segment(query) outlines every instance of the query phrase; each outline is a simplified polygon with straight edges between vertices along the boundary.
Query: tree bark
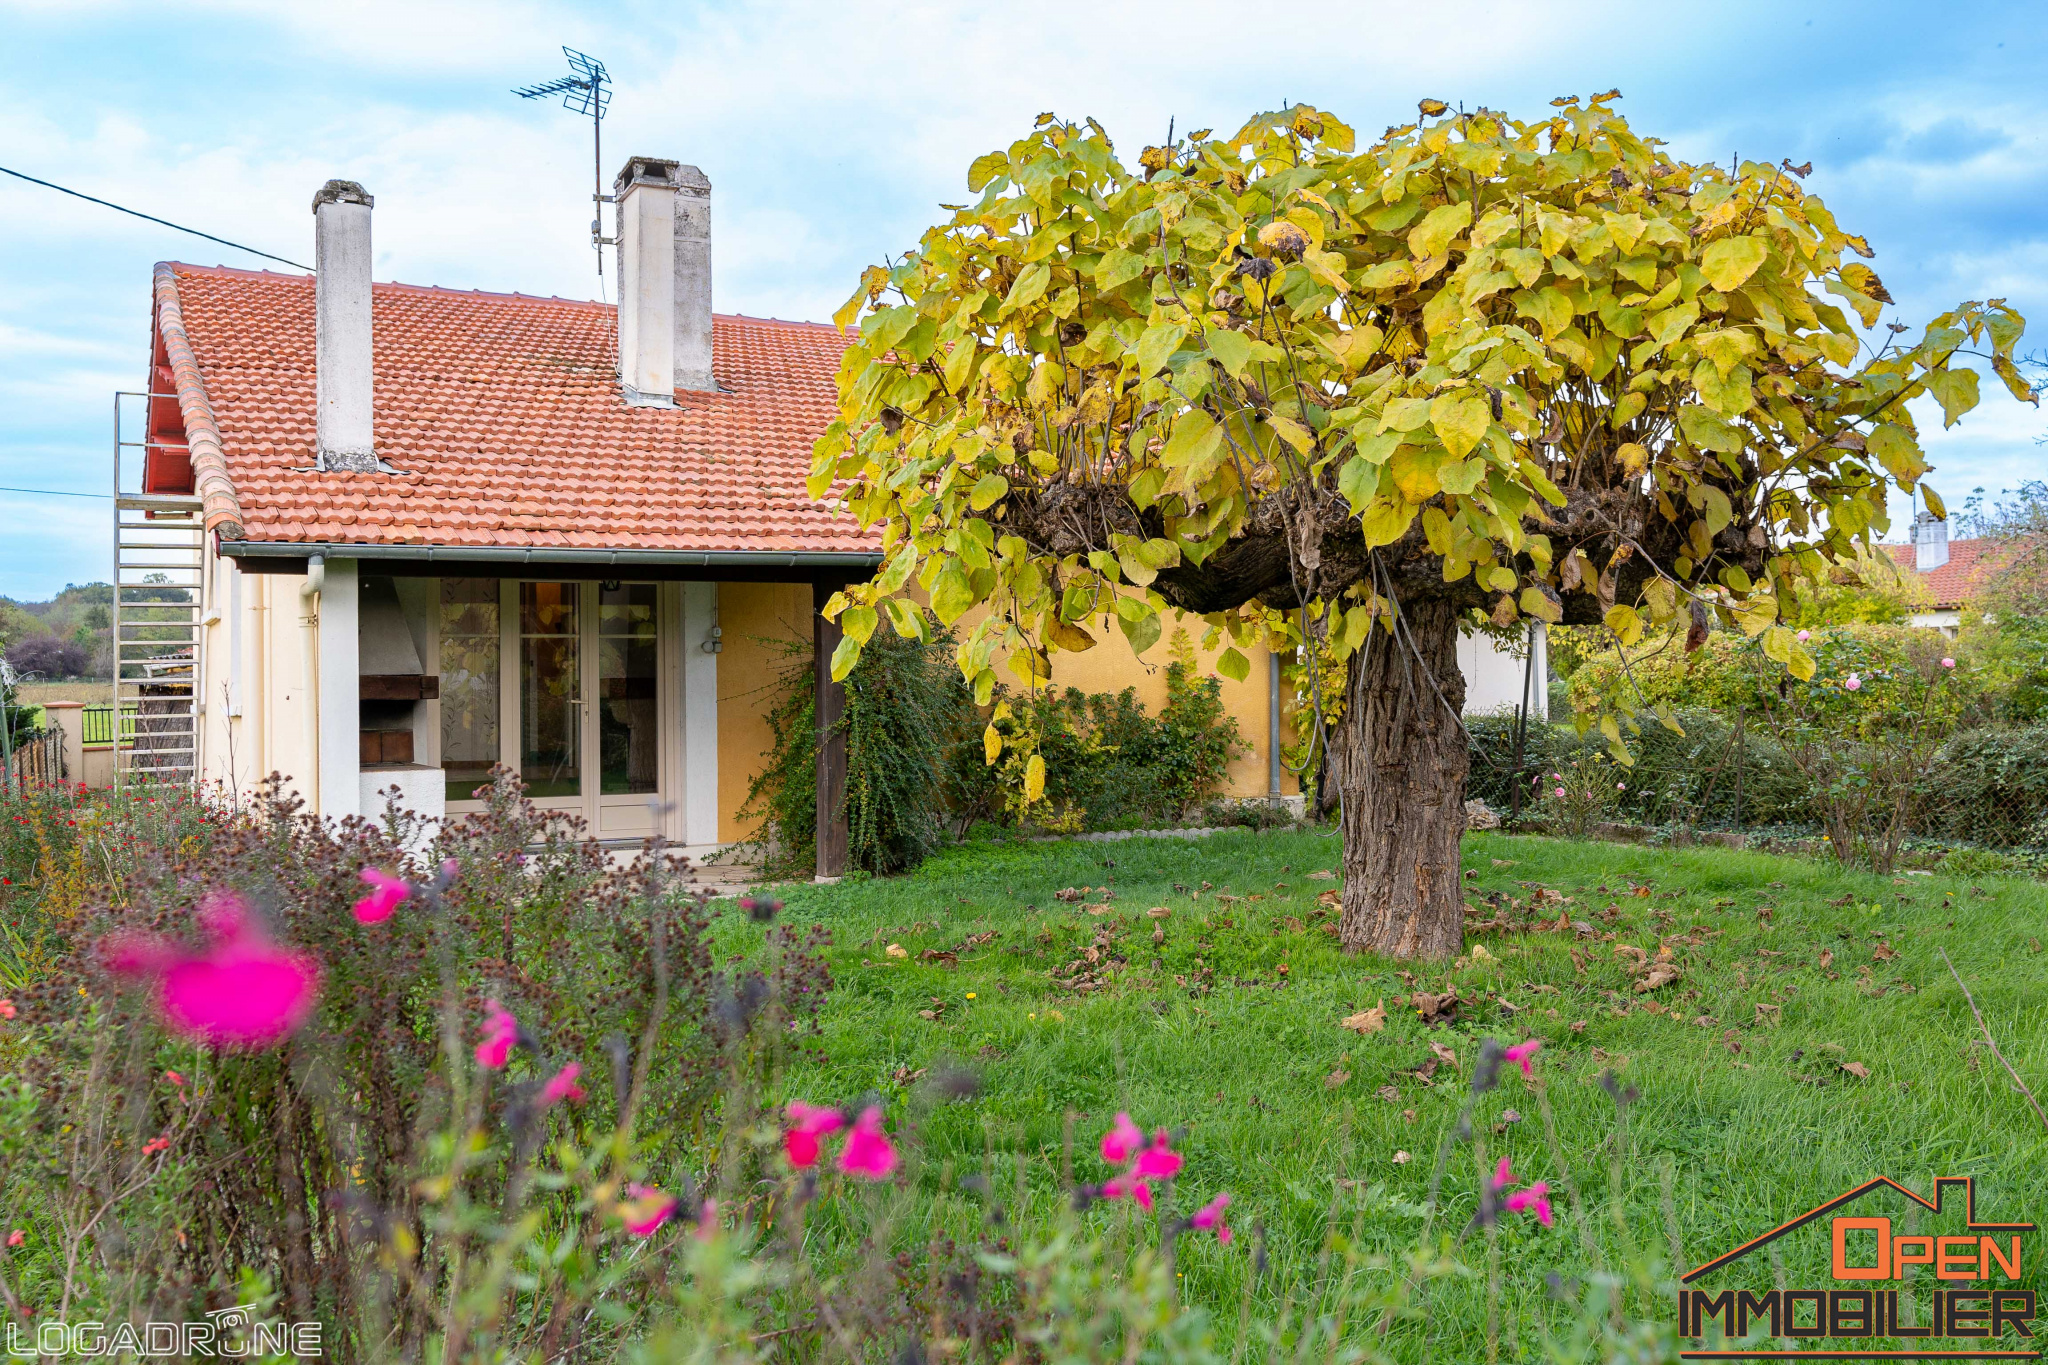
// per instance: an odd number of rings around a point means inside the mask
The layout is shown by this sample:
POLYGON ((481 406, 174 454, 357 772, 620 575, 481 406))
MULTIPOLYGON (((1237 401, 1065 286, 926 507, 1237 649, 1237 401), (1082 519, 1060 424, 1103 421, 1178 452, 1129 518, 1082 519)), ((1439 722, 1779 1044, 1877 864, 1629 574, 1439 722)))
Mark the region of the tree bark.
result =
POLYGON ((1463 911, 1459 855, 1469 754, 1461 722, 1465 685, 1457 659, 1457 612, 1449 602, 1424 599, 1403 605, 1404 628, 1398 636, 1375 629, 1367 646, 1349 659, 1345 714, 1332 733, 1332 774, 1342 795, 1344 881, 1339 940, 1347 951, 1369 951, 1396 958, 1451 957, 1462 948, 1463 911))

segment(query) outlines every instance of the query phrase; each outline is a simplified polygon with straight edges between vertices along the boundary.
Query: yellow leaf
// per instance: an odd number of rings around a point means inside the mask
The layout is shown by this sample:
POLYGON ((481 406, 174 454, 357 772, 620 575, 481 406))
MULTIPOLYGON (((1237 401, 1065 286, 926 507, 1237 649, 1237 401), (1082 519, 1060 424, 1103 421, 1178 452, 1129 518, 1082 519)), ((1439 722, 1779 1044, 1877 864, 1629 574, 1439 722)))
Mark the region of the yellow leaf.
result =
POLYGON ((1723 292, 1732 290, 1743 284, 1767 259, 1769 248, 1765 239, 1758 236, 1741 236, 1722 239, 1709 245, 1700 257, 1700 268, 1713 289, 1723 292))
POLYGON ((1389 459, 1386 468, 1396 487, 1408 502, 1419 505, 1442 491, 1436 468, 1444 460, 1444 452, 1439 448, 1428 448, 1404 445, 1389 459))
POLYGON ((1275 413, 1269 413, 1265 419, 1278 435, 1299 453, 1308 455, 1314 447, 1314 437, 1308 428, 1275 413))
POLYGON ((1023 788, 1024 802, 1028 805, 1043 799, 1045 784, 1045 765, 1042 755, 1034 753, 1027 762, 1025 770, 1023 788))
POLYGON ((1562 606, 1539 588, 1533 585, 1524 589, 1520 596, 1520 608, 1523 613, 1549 624, 1556 624, 1562 621, 1562 606))
POLYGON ((1621 641, 1624 646, 1632 646, 1640 640, 1643 632, 1643 624, 1639 615, 1632 607, 1618 604, 1607 611, 1604 618, 1606 625, 1621 641))
POLYGON ((1377 497, 1368 505, 1360 519, 1362 536, 1368 549, 1393 543, 1403 536, 1414 519, 1417 509, 1414 505, 1395 499, 1377 497))
POLYGON ((831 676, 834 681, 843 681, 857 663, 862 651, 861 641, 850 635, 842 637, 835 649, 831 661, 831 676))
POLYGON ((1436 475, 1443 492, 1461 495, 1471 494, 1485 477, 1486 467, 1483 461, 1475 459, 1447 462, 1436 470, 1436 475))
POLYGON ((1905 485, 1917 481, 1927 470, 1920 447, 1910 432, 1900 424, 1886 423, 1877 428, 1867 440, 1866 450, 1878 459, 1900 484, 1905 485))
POLYGON ((1473 207, 1470 200, 1438 207, 1425 216, 1422 222, 1410 232, 1408 241, 1411 254, 1419 260, 1443 254, 1452 240, 1472 222, 1473 207))
POLYGON ((1241 378, 1250 359, 1252 348, 1252 341, 1243 334, 1226 328, 1212 328, 1206 333, 1205 342, 1210 353, 1234 377, 1241 378))
POLYGON ((1801 681, 1810 681, 1816 674, 1816 663, 1811 654, 1801 645, 1795 644, 1787 664, 1789 670, 1795 678, 1801 681))
POLYGON ((1215 664, 1216 671, 1226 677, 1239 682, 1245 681, 1249 677, 1250 665, 1246 656, 1233 646, 1225 649, 1218 657, 1215 664))
POLYGON ((1461 459, 1476 447, 1484 437, 1490 423, 1490 410, 1488 397, 1470 390, 1459 390, 1437 396, 1430 404, 1430 424, 1453 457, 1461 459))
POLYGON ((1036 300, 1043 295, 1050 281, 1050 266, 1044 261, 1027 266, 1020 272, 1004 302, 1005 309, 1014 309, 1022 307, 1036 300))
POLYGON ((995 725, 991 723, 984 730, 984 752, 986 764, 993 765, 1001 754, 1003 739, 995 725))
POLYGON ((1047 628, 1046 635, 1052 643, 1069 652, 1083 652, 1094 647, 1097 642, 1091 634, 1083 628, 1055 617, 1047 628))
POLYGON ((871 638, 879 618, 875 608, 865 604, 856 604, 847 607, 840 615, 839 623, 845 635, 856 640, 863 645, 871 638))
POLYGON ((1638 443, 1630 442, 1617 447, 1616 456, 1626 475, 1632 478, 1640 476, 1648 469, 1649 453, 1646 447, 1638 443))
POLYGON ((1007 494, 1009 487, 1007 479, 999 473, 990 473, 978 480, 970 492, 969 503, 972 510, 979 512, 987 509, 1007 494))

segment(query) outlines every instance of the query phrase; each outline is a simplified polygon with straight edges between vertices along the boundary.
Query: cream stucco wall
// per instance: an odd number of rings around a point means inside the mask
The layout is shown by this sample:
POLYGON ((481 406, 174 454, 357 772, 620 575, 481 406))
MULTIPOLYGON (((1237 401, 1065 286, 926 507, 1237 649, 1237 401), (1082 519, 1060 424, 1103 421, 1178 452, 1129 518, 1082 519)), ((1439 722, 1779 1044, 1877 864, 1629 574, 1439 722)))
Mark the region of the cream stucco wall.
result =
POLYGON ((739 819, 750 782, 764 767, 773 740, 766 717, 772 709, 791 660, 774 642, 801 642, 806 652, 800 663, 807 663, 812 630, 812 587, 808 584, 719 583, 718 610, 724 648, 718 657, 718 825, 720 841, 735 841, 752 836, 756 823, 739 819))
MULTIPOLYGON (((230 560, 215 553, 209 537, 202 612, 198 759, 201 778, 246 798, 273 771, 287 776, 291 789, 305 796, 313 768, 305 742, 304 707, 307 703, 300 621, 302 575, 244 574, 230 560)), ((314 666, 319 667, 318 643, 315 639, 314 666)))

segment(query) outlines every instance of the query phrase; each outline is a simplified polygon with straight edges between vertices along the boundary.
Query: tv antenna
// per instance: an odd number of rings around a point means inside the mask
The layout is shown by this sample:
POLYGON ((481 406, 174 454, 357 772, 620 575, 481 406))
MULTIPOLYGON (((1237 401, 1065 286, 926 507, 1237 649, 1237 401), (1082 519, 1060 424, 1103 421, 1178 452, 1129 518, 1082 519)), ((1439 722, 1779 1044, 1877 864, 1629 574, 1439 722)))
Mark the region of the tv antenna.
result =
POLYGON ((514 89, 512 93, 528 100, 563 95, 563 106, 573 112, 590 117, 593 131, 593 217, 591 228, 593 248, 598 252, 598 274, 602 276, 603 247, 613 243, 602 234, 602 205, 612 201, 602 190, 601 123, 611 98, 610 80, 603 62, 565 46, 561 49, 573 73, 531 86, 514 89))

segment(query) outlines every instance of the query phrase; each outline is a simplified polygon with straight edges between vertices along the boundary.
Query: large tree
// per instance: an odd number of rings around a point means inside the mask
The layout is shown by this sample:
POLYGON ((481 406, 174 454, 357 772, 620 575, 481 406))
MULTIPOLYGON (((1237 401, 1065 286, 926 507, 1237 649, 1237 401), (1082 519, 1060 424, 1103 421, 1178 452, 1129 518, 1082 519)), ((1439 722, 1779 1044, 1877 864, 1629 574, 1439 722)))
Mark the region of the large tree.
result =
MULTIPOLYGON (((1462 945, 1458 853, 1467 759, 1455 642, 1462 623, 1601 622, 1627 643, 1652 628, 1741 628, 1802 677, 1814 667, 1779 616, 1793 594, 1888 528, 1888 487, 1915 490, 1940 516, 1907 404, 1926 392, 1951 423, 1978 401, 1978 375, 1958 354, 1982 358, 2019 398, 2033 397, 2010 359, 2024 322, 2000 300, 1960 305, 1908 342, 1897 324, 1876 330, 1889 297, 1855 238, 1800 184, 1808 167, 1685 164, 1627 126, 1609 95, 1555 100, 1552 115, 1529 122, 1430 102, 1363 152, 1336 117, 1302 106, 1255 118, 1227 140, 1198 131, 1123 166, 1103 128, 1042 115, 1033 134, 972 164, 967 204, 899 260, 869 269, 839 321, 860 326, 840 373, 841 417, 818 443, 811 488, 882 528, 889 557, 875 579, 834 600, 846 639, 833 664, 842 677, 882 618, 907 635, 987 609, 959 643, 960 666, 986 701, 1001 656, 1026 684, 1047 677, 1049 651, 1087 649, 1111 621, 1143 650, 1168 606, 1207 616, 1212 641, 1261 639, 1346 660, 1344 708, 1330 738, 1344 837, 1343 943, 1400 956, 1448 956, 1462 945)), ((1619 696, 1595 719, 1624 760, 1631 710, 1619 696)), ((1231 646, 1216 667, 1241 679, 1248 660, 1231 646)))

